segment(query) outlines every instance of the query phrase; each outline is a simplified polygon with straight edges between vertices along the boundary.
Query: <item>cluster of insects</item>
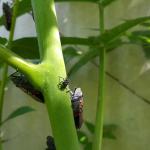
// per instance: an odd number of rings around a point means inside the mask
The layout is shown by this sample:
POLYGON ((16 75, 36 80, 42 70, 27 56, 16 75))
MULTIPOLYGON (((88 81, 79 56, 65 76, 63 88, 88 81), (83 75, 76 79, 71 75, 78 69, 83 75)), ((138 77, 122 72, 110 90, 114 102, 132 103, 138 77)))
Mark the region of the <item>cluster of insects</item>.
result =
MULTIPOLYGON (((70 94, 71 101, 73 114, 74 115, 74 119, 75 125, 77 129, 81 128, 83 121, 83 95, 81 89, 82 88, 75 88, 74 91, 71 91, 68 86, 69 84, 69 80, 62 77, 59 77, 59 80, 57 85, 58 89, 62 91, 67 90, 70 94)), ((40 91, 34 88, 34 87, 26 77, 26 76, 21 73, 17 71, 17 72, 14 73, 10 75, 10 78, 16 86, 17 87, 19 88, 29 95, 37 101, 43 103, 44 103, 44 97, 40 91)), ((47 150, 55 150, 55 147, 54 142, 52 137, 48 136, 47 139, 47 146, 48 146, 47 150), (53 147, 53 149, 51 148, 49 147, 53 147)))

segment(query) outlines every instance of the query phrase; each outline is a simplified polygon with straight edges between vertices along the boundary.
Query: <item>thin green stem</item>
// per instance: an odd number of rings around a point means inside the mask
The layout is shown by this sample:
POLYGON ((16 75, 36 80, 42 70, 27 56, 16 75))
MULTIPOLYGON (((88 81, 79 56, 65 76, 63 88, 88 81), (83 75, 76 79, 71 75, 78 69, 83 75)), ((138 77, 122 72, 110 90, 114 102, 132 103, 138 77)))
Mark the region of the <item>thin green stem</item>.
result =
MULTIPOLYGON (((5 87, 7 80, 8 65, 6 64, 4 64, 3 67, 2 81, 0 89, 0 123, 2 122, 3 106, 4 101, 5 87)), ((17 11, 19 0, 15 0, 13 12, 12 21, 10 32, 8 41, 7 46, 9 49, 11 46, 11 44, 14 36, 14 32, 16 20, 17 11)), ((2 150, 2 143, 0 143, 0 150, 2 150)))
POLYGON ((13 13, 12 18, 11 27, 9 35, 9 37, 7 45, 8 48, 11 48, 11 44, 13 40, 15 28, 16 21, 18 8, 19 6, 19 0, 15 0, 14 2, 13 13))
POLYGON ((104 7, 103 6, 99 4, 98 6, 99 8, 99 12, 100 18, 99 19, 99 23, 100 27, 99 25, 100 33, 101 34, 103 34, 105 30, 104 27, 105 26, 104 21, 104 7))
POLYGON ((33 64, 28 62, 24 60, 20 57, 8 49, 4 47, 2 47, 4 46, 0 44, 0 55, 1 59, 3 59, 6 63, 7 61, 7 64, 11 65, 11 66, 20 70, 23 72, 28 71, 26 70, 31 70, 32 68, 32 66, 35 66, 33 64))
MULTIPOLYGON (((103 129, 103 124, 104 108, 104 96, 105 80, 105 48, 102 48, 100 51, 99 59, 100 59, 99 77, 99 86, 97 106, 96 118, 95 131, 93 145, 93 150, 101 150, 102 148, 103 129)), ((104 10, 103 5, 102 7, 99 3, 100 24, 99 22, 100 26, 100 32, 101 34, 104 33, 104 10)))
POLYGON ((7 81, 7 72, 8 68, 7 64, 4 64, 3 68, 2 77, 0 89, 0 119, 2 122, 2 115, 3 105, 4 93, 5 85, 7 81))

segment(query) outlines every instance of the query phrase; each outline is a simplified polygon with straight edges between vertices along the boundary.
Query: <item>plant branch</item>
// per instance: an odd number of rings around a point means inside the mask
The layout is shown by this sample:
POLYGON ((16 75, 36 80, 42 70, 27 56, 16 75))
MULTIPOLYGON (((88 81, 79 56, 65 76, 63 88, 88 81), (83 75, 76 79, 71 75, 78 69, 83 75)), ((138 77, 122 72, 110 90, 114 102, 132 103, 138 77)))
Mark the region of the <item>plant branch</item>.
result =
POLYGON ((23 72, 27 73, 29 69, 30 71, 34 65, 28 62, 27 62, 18 56, 14 53, 12 52, 8 49, 4 47, 2 47, 4 46, 0 44, 0 58, 2 59, 11 66, 17 69, 18 69, 23 72))
MULTIPOLYGON (((4 63, 3 67, 2 80, 1 86, 0 89, 0 125, 2 121, 3 104, 4 102, 5 86, 7 81, 7 79, 8 65, 4 63)), ((16 24, 17 11, 19 3, 19 0, 15 0, 14 5, 13 13, 12 18, 12 22, 10 32, 8 41, 7 46, 9 49, 11 46, 11 44, 14 36, 15 22, 16 24)), ((0 150, 2 150, 2 143, 0 143, 0 150)))
MULTIPOLYGON (((40 58, 42 62, 48 62, 52 63, 57 59, 59 60, 64 58, 60 57, 62 56, 61 45, 60 41, 59 32, 57 27, 57 23, 56 16, 55 8, 53 0, 47 0, 43 2, 45 3, 43 7, 47 7, 47 11, 43 11, 44 8, 40 7, 43 5, 41 1, 39 0, 36 2, 33 1, 35 0, 32 0, 33 8, 34 12, 34 16, 36 24, 36 28, 37 32, 38 40, 40 54, 40 58), (51 54, 51 59, 49 59, 49 57, 51 54), (38 5, 41 4, 41 6, 38 5)), ((63 60, 59 61, 62 62, 62 61, 63 60)), ((57 62, 59 62, 58 60, 57 62)))
POLYGON ((56 147, 59 150, 79 150, 79 145, 77 137, 77 135, 74 123, 72 110, 71 105, 70 97, 69 93, 62 91, 58 88, 59 80, 59 76, 66 78, 66 72, 62 53, 59 34, 57 24, 55 11, 54 2, 53 0, 32 0, 32 4, 34 15, 37 33, 40 52, 41 66, 43 66, 39 68, 40 73, 41 71, 42 76, 40 76, 44 82, 41 88, 44 97, 48 112, 52 129, 53 134, 54 136, 56 147))
MULTIPOLYGON (((100 63, 99 74, 99 86, 97 106, 96 119, 95 129, 94 134, 94 138, 93 145, 92 149, 95 150, 101 150, 102 146, 103 130, 103 124, 104 108, 104 96, 105 80, 105 48, 102 48, 100 51, 99 59, 100 63)), ((100 34, 103 34, 104 32, 104 10, 103 5, 102 7, 99 3, 99 9, 100 21, 99 25, 100 23, 100 34)))

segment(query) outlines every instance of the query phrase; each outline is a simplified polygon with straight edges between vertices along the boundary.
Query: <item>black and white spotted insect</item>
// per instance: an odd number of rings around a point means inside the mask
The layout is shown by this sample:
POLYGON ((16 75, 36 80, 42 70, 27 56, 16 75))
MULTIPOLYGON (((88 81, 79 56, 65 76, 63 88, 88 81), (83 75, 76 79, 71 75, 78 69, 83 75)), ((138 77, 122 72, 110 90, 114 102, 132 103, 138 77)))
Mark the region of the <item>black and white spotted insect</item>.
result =
POLYGON ((66 89, 69 83, 69 81, 66 77, 66 79, 62 77, 59 76, 59 81, 58 85, 57 85, 60 90, 63 91, 66 89))
POLYGON ((76 89, 72 92, 71 93, 71 98, 72 106, 74 117, 75 125, 77 129, 81 128, 83 121, 83 103, 84 105, 83 100, 83 94, 81 90, 81 88, 74 88, 76 89))
POLYGON ((13 13, 12 4, 10 3, 6 2, 2 4, 3 12, 4 19, 5 23, 5 26, 7 30, 10 30, 11 26, 12 18, 12 11, 13 13))

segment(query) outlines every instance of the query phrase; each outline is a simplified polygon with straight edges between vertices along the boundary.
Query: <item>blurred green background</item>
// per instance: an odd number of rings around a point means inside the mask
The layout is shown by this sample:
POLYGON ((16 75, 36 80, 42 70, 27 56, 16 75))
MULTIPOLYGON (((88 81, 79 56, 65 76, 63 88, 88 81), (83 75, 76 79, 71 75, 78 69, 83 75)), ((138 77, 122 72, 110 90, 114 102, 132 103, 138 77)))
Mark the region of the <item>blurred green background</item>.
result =
MULTIPOLYGON (((105 111, 104 122, 108 124, 112 123, 117 125, 117 129, 115 132, 116 139, 115 140, 103 138, 103 150, 150 150, 150 145, 149 141, 150 137, 150 105, 139 98, 123 87, 117 82, 108 76, 106 74, 105 111)), ((19 89, 17 89, 10 81, 7 85, 4 106, 4 118, 14 110, 20 106, 29 105, 36 109, 36 111, 30 113, 9 121, 8 123, 4 125, 3 130, 4 137, 10 139, 8 142, 4 143, 4 150, 44 150, 46 147, 46 136, 51 134, 50 131, 50 126, 45 105, 39 103, 35 101, 19 89)), ((149 59, 145 55, 141 47, 136 45, 136 46, 132 44, 123 46, 111 52, 107 53, 107 58, 106 62, 107 64, 106 71, 110 72, 114 76, 144 97, 150 100, 150 84, 149 59)), ((98 10, 96 4, 84 3, 75 3, 61 3, 56 5, 60 32, 66 36, 80 36, 85 37, 91 35, 98 35, 98 32, 90 29, 91 28, 98 28, 98 10)), ((95 117, 98 84, 98 72, 97 68, 94 64, 89 62, 76 73, 71 79, 71 87, 81 87, 84 93, 84 119, 94 123, 95 117)), ((105 22, 107 28, 115 26, 125 19, 129 19, 149 15, 150 13, 150 0, 117 0, 105 9, 105 22)), ((33 21, 31 16, 28 14, 19 18, 17 24, 18 29, 15 34, 15 38, 23 36, 30 36, 35 35, 35 31, 33 21)), ((8 35, 2 27, 0 31, 3 36, 8 35)), ((88 132, 83 124, 81 130, 88 132)), ((86 47, 77 47, 82 50, 86 50, 86 47)), ((92 136, 88 133, 88 134, 92 140, 92 136)), ((93 62, 97 62, 96 58, 93 62)), ((69 63, 66 67, 69 68, 69 63)), ((11 69, 10 72, 14 72, 11 69)))

